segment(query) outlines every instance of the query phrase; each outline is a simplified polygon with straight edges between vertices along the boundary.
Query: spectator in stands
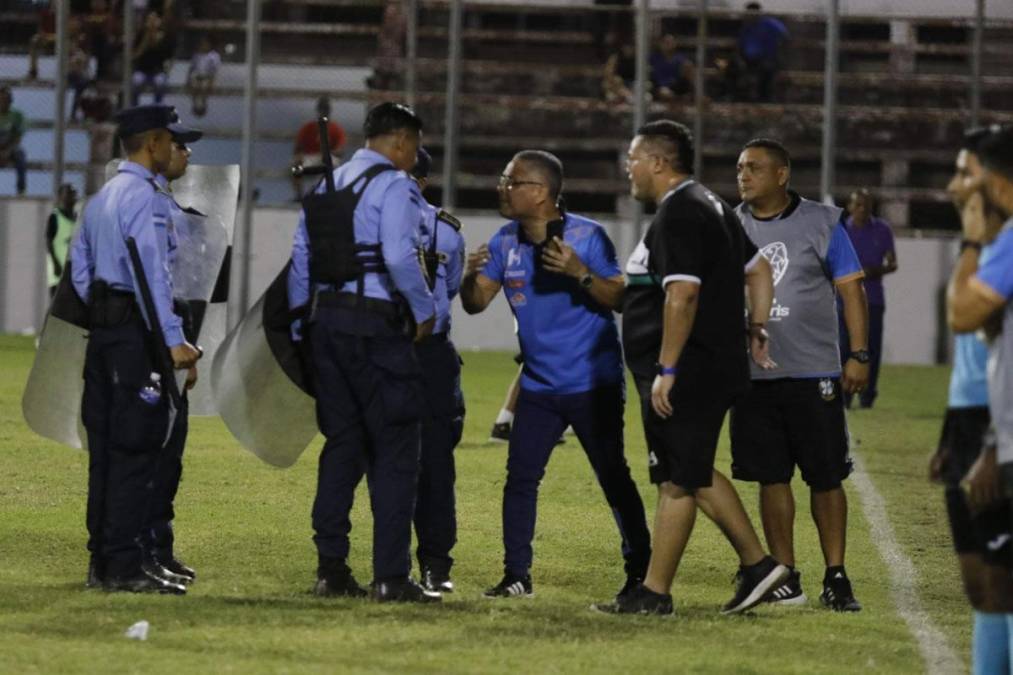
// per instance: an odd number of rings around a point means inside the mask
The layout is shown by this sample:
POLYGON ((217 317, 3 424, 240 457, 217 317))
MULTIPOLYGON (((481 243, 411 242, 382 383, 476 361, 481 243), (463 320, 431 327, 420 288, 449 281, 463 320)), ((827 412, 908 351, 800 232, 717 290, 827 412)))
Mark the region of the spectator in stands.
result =
POLYGON ((16 186, 17 194, 24 194, 26 189, 27 167, 26 157, 24 151, 21 147, 21 141, 26 129, 25 117, 21 111, 12 107, 13 98, 10 87, 6 85, 0 85, 0 167, 13 165, 16 171, 16 186))
POLYGON ((399 88, 401 81, 402 61, 404 56, 407 21, 402 5, 401 0, 387 0, 378 36, 377 59, 377 66, 375 72, 367 81, 367 86, 372 89, 388 90, 399 88))
MULTIPOLYGON (((848 207, 849 215, 845 222, 847 232, 862 265, 865 276, 864 281, 869 315, 868 348, 871 356, 869 383, 859 396, 861 408, 872 408, 878 392, 877 385, 881 360, 885 305, 885 295, 882 278, 898 270, 893 234, 888 223, 873 214, 874 200, 869 191, 863 188, 851 193, 848 207)), ((838 309, 840 345, 842 359, 851 352, 841 304, 838 297, 838 309)), ((851 393, 844 393, 845 405, 850 408, 852 400, 851 393)))
POLYGON ((739 88, 739 78, 744 74, 750 81, 748 99, 755 101, 772 101, 774 79, 779 69, 782 45, 789 36, 788 30, 779 19, 763 14, 760 2, 749 2, 746 6, 746 20, 740 31, 738 38, 738 62, 725 70, 726 77, 731 79, 730 88, 736 92, 739 88))
POLYGON ((60 186, 56 207, 49 217, 45 234, 47 253, 47 275, 50 298, 54 296, 61 278, 69 249, 76 218, 75 208, 78 196, 75 187, 71 184, 65 183, 60 186))
MULTIPOLYGON (((301 126, 296 136, 293 154, 293 165, 300 165, 305 167, 321 165, 322 161, 320 141, 317 119, 312 119, 301 126)), ((342 127, 330 119, 331 111, 330 99, 324 95, 317 100, 316 109, 318 117, 327 117, 329 121, 327 126, 328 140, 333 162, 336 167, 340 160, 340 156, 346 141, 346 136, 342 127)), ((299 201, 302 197, 301 177, 293 177, 293 185, 295 193, 294 201, 299 201)))
POLYGON ((152 88, 155 103, 160 103, 166 93, 168 81, 168 66, 174 50, 172 36, 164 28, 160 14, 151 10, 146 16, 144 26, 135 41, 132 58, 134 67, 133 78, 132 104, 136 106, 143 89, 152 88))
POLYGON ((650 74, 654 98, 658 100, 670 101, 685 97, 692 94, 695 75, 695 66, 688 58, 677 51, 678 46, 675 36, 669 33, 662 36, 659 41, 657 50, 650 56, 650 74))
POLYGON ((211 95, 216 75, 221 65, 221 56, 214 46, 211 39, 208 35, 203 35, 200 40, 197 50, 193 55, 187 77, 189 90, 192 98, 192 111, 195 116, 202 117, 206 114, 207 110, 208 97, 211 95))
POLYGON ((81 32, 74 38, 69 39, 71 46, 69 50, 68 59, 67 82, 73 93, 70 115, 71 121, 76 121, 80 102, 81 94, 92 81, 91 68, 90 64, 91 56, 88 50, 89 42, 87 33, 81 32))
POLYGON ((634 100, 633 90, 636 73, 636 59, 635 46, 632 41, 614 32, 610 37, 609 41, 612 51, 605 64, 602 83, 605 100, 611 103, 625 103, 632 104, 634 100))
POLYGON ((88 33, 90 44, 89 50, 96 60, 94 79, 101 81, 115 79, 115 73, 112 72, 113 64, 122 55, 122 28, 120 18, 123 12, 111 12, 107 0, 92 0, 89 13, 83 17, 84 30, 88 33))
POLYGON ((27 79, 32 80, 38 78, 38 58, 41 51, 51 49, 55 43, 56 37, 56 20, 55 13, 52 8, 47 7, 39 10, 37 33, 29 40, 29 65, 27 79))

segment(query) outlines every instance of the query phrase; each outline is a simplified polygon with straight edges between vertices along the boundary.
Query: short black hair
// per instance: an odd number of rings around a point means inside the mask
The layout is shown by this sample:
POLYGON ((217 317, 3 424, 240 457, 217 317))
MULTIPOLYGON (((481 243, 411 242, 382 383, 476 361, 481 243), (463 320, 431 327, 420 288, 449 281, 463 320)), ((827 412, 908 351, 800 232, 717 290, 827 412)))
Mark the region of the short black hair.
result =
POLYGON ((672 120, 657 120, 645 124, 638 129, 635 135, 642 136, 650 143, 663 146, 665 155, 672 168, 683 173, 693 174, 694 148, 693 134, 687 126, 672 120))
POLYGON ((743 146, 742 151, 751 148, 761 148, 767 151, 771 155, 783 166, 791 169, 791 159, 789 151, 781 142, 771 138, 759 137, 749 141, 743 146))
POLYGON ((557 203, 562 191, 564 176, 563 165, 560 159, 550 152, 542 150, 524 150, 514 155, 513 160, 520 161, 534 165, 538 171, 545 176, 550 196, 557 203))
POLYGON ((762 7, 760 2, 754 2, 748 2, 744 8, 748 11, 761 11, 762 7))
POLYGON ((148 140, 149 136, 157 130, 148 130, 138 133, 132 134, 126 137, 121 137, 121 141, 123 146, 124 151, 127 155, 131 155, 141 151, 148 140))
POLYGON ((421 119, 410 107, 399 103, 391 102, 384 102, 370 109, 366 117, 363 128, 364 136, 369 139, 403 130, 407 130, 416 133, 421 132, 423 127, 421 119))
POLYGON ((982 137, 978 140, 977 147, 975 151, 982 164, 988 169, 1000 173, 1008 180, 1013 181, 1013 126, 992 125, 982 137))

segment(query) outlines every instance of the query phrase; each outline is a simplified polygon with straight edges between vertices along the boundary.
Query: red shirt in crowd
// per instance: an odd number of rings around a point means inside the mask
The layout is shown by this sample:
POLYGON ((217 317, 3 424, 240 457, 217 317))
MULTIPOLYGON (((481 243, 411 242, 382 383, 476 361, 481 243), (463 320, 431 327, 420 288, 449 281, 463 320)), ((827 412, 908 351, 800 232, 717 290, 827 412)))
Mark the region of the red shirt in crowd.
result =
MULTIPOLYGON (((314 120, 306 123, 300 128, 297 135, 295 152, 299 154, 312 155, 319 155, 321 150, 319 139, 318 122, 314 120)), ((345 132, 336 122, 328 121, 328 136, 329 144, 332 154, 339 154, 346 141, 345 132)))

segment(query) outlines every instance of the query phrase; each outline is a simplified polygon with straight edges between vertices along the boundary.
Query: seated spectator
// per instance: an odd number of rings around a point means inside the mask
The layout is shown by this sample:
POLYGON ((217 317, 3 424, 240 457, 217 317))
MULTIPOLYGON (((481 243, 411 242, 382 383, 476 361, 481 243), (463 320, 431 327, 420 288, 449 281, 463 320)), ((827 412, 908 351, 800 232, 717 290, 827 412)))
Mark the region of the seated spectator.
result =
POLYGON ((659 42, 657 51, 650 56, 650 69, 654 98, 660 100, 672 100, 692 94, 695 76, 695 66, 689 59, 677 51, 678 45, 675 37, 671 34, 665 34, 659 42))
POLYGON ((26 129, 26 123, 23 113, 19 110, 12 107, 13 97, 9 86, 0 84, 0 167, 13 165, 16 171, 16 186, 17 194, 21 195, 25 193, 26 188, 27 170, 26 156, 21 146, 21 141, 26 129))
POLYGON ((49 51, 55 45, 56 37, 56 20, 55 13, 52 8, 46 8, 39 11, 37 32, 32 37, 29 42, 29 63, 27 79, 32 80, 38 78, 38 57, 43 50, 49 51))
MULTIPOLYGON (((330 119, 331 110, 329 98, 321 97, 317 100, 316 109, 318 118, 308 121, 299 129, 295 142, 293 154, 293 165, 307 167, 320 165, 323 161, 321 152, 320 137, 317 119, 321 117, 327 117, 329 121, 327 127, 328 139, 332 160, 336 167, 340 161, 340 156, 346 141, 346 136, 342 127, 330 119)), ((295 193, 294 201, 299 201, 302 197, 301 177, 293 177, 293 185, 295 193)))
POLYGON ((635 46, 630 39, 624 39, 617 34, 613 34, 608 41, 612 47, 612 52, 605 63, 602 86, 606 101, 613 103, 633 103, 634 99, 633 91, 636 74, 636 55, 635 46))
POLYGON ((174 50, 172 36, 164 29, 162 20, 157 12, 152 11, 147 14, 143 28, 135 41, 133 52, 132 105, 136 105, 143 90, 149 88, 153 91, 155 104, 161 102, 167 89, 169 63, 174 50))
POLYGON ((122 36, 121 13, 111 12, 107 0, 91 0, 89 13, 82 17, 83 27, 89 38, 89 45, 88 50, 95 59, 95 67, 94 80, 103 81, 116 79, 116 74, 113 70, 114 63, 122 56, 122 36))
POLYGON ((76 41, 71 38, 68 59, 67 82, 73 93, 72 103, 70 113, 70 120, 76 121, 79 107, 81 94, 93 80, 91 73, 91 56, 88 52, 88 35, 82 32, 77 35, 76 41))
POLYGON ((726 71, 726 76, 733 78, 731 89, 739 90, 738 78, 744 75, 756 84, 750 83, 748 97, 752 101, 772 101, 773 83, 780 66, 782 44, 788 39, 789 33, 784 24, 776 18, 763 14, 760 2, 751 2, 746 5, 747 17, 738 37, 738 62, 736 66, 726 71))
POLYGON ((210 37, 205 35, 201 37, 197 50, 193 54, 187 78, 189 91, 192 98, 192 111, 195 116, 202 117, 206 114, 207 110, 208 97, 211 95, 216 75, 221 65, 221 57, 219 53, 214 47, 210 37))

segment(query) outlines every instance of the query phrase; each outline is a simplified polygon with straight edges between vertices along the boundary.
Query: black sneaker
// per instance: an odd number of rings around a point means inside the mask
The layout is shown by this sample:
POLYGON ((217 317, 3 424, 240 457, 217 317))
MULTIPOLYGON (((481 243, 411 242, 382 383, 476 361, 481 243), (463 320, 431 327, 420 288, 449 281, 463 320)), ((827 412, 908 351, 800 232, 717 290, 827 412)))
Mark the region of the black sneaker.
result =
POLYGON ((451 593, 455 590, 453 584, 448 574, 436 571, 432 568, 422 567, 421 584, 426 590, 437 593, 451 593))
POLYGON ((486 590, 483 595, 488 598, 520 597, 529 598, 534 597, 532 581, 530 575, 520 576, 506 574, 500 582, 495 586, 486 590))
POLYGON ((823 589, 819 599, 823 605, 835 611, 842 612, 858 612, 863 608, 854 596, 850 581, 844 572, 836 572, 832 576, 824 578, 823 589))
POLYGON ((404 580, 396 581, 374 582, 372 589, 372 599, 378 602, 394 602, 437 603, 442 601, 442 597, 439 593, 435 593, 425 589, 416 582, 410 578, 404 580))
POLYGON ((182 561, 174 557, 172 557, 162 562, 162 566, 169 571, 180 576, 187 577, 191 582, 195 580, 196 576, 195 570, 182 561))
POLYGON ((669 615, 673 613, 673 602, 670 594, 660 594, 652 591, 641 584, 638 584, 626 592, 620 592, 612 603, 592 605, 593 609, 606 613, 615 614, 636 614, 669 615))
POLYGON ((800 573, 796 570, 790 570, 790 574, 785 582, 773 590, 766 598, 766 602, 773 604, 788 606, 801 606, 806 604, 808 600, 802 589, 800 581, 800 573))
POLYGON ((511 422, 506 422, 504 423, 495 423, 492 428, 489 439, 490 442, 509 442, 511 431, 511 422))
POLYGON ((142 564, 142 568, 144 572, 152 576, 156 576, 177 585, 185 586, 189 584, 191 579, 187 577, 173 573, 162 565, 156 560, 151 560, 142 564))
POLYGON ((138 575, 126 578, 107 578, 102 586, 105 591, 113 592, 152 593, 182 595, 186 595, 186 588, 180 584, 176 584, 142 570, 138 575))
POLYGON ((769 555, 758 563, 741 569, 740 573, 736 575, 736 592, 732 599, 722 607, 721 614, 727 614, 741 613, 761 603, 771 591, 779 586, 788 578, 790 571, 786 566, 780 564, 769 555))
POLYGON ((616 600, 626 595, 639 586, 643 582, 644 577, 640 575, 628 575, 626 581, 623 586, 616 595, 616 600))
POLYGON ((346 573, 328 574, 318 577, 312 592, 319 597, 341 597, 362 598, 368 596, 368 591, 357 582, 351 572, 346 573))
POLYGON ((100 562, 94 557, 90 559, 87 574, 85 588, 101 588, 103 585, 103 576, 100 562))

